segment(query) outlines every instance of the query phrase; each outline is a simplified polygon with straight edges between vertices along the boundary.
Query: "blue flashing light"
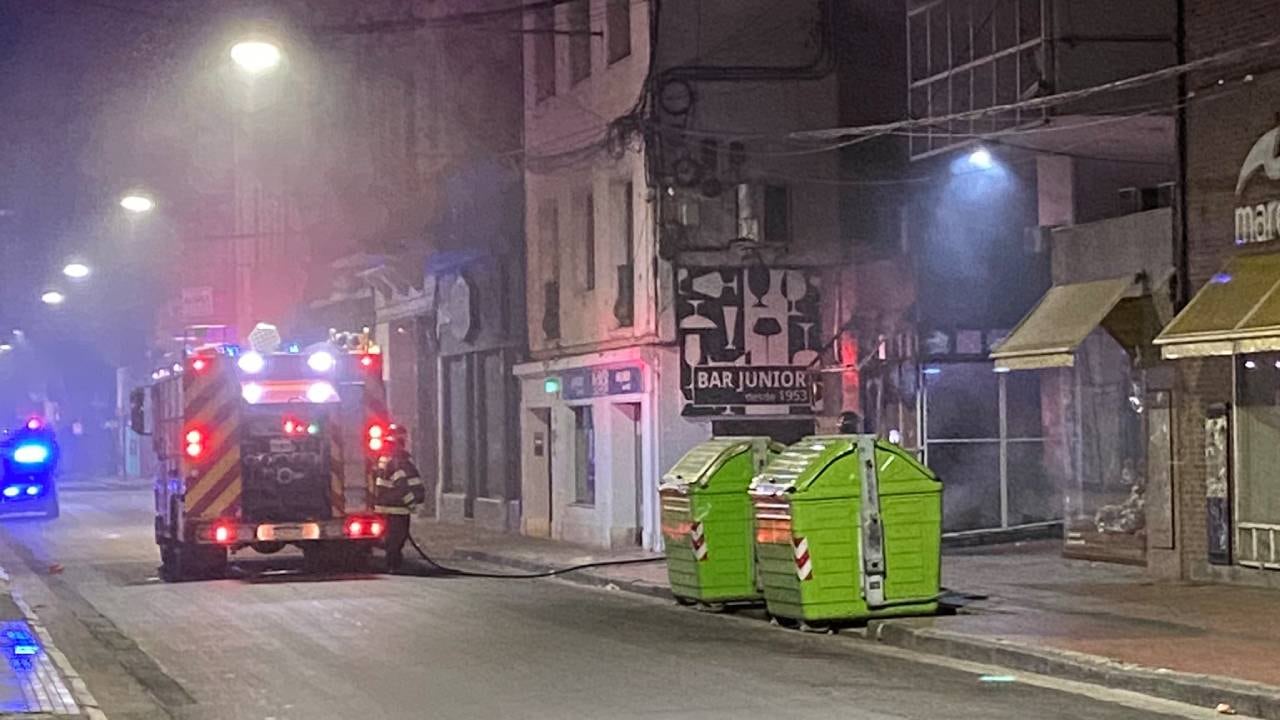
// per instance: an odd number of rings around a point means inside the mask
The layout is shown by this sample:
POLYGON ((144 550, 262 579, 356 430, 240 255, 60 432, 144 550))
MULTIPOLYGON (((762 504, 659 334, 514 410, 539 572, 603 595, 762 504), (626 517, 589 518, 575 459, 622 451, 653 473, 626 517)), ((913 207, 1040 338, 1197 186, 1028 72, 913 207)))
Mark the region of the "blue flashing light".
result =
POLYGON ((1224 272, 1220 272, 1213 276, 1210 281, 1215 284, 1227 284, 1233 279, 1231 274, 1224 272))
POLYGON ((301 347, 299 343, 291 343, 286 346, 286 352, 292 354, 297 354, 301 352, 301 347))
POLYGON ((13 452, 13 459, 15 463, 26 465, 31 465, 43 463, 48 460, 50 453, 49 447, 43 444, 32 443, 18 445, 13 452))
POLYGON ((927 367, 923 370, 923 374, 931 376, 941 375, 942 369, 937 367, 927 367))
POLYGON ((21 486, 6 486, 3 490, 3 496, 9 498, 13 498, 18 496, 21 492, 21 486))
POLYGON ((31 496, 35 496, 39 494, 41 490, 41 486, 37 485, 31 485, 26 487, 25 491, 26 495, 31 496))

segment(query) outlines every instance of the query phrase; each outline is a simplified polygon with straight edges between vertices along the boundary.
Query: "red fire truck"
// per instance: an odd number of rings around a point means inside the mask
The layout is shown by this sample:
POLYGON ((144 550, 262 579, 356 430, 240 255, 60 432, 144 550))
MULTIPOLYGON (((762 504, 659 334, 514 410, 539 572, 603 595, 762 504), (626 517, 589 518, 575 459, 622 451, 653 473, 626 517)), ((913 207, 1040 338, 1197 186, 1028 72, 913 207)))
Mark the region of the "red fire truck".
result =
POLYGON ((167 581, 214 576, 225 570, 229 553, 249 548, 268 555, 291 545, 300 547, 310 570, 353 566, 366 559, 386 528, 385 519, 373 513, 373 468, 389 425, 380 354, 364 339, 349 348, 330 343, 307 352, 241 352, 236 346, 220 344, 198 347, 154 372, 152 384, 134 391, 132 424, 139 433, 149 428, 158 462, 155 489, 155 535, 162 561, 161 576, 167 581))

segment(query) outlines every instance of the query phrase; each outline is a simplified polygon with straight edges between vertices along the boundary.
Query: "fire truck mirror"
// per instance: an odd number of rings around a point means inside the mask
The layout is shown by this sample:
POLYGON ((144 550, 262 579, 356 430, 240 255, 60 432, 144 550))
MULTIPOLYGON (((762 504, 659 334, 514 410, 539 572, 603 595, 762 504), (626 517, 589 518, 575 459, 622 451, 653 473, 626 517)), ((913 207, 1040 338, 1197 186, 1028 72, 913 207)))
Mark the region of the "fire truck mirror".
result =
POLYGON ((134 388, 130 394, 130 427, 133 432, 139 435, 145 436, 151 434, 147 432, 145 412, 145 388, 134 388))

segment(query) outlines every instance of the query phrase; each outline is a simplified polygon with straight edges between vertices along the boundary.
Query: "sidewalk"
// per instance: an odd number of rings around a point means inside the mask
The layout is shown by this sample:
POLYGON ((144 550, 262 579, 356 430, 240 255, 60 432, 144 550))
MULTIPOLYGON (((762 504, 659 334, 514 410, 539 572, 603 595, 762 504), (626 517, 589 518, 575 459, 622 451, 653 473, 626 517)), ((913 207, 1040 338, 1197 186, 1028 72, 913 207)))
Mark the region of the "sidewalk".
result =
MULTIPOLYGON (((1130 690, 1209 707, 1225 702, 1244 715, 1280 720, 1280 623, 1274 621, 1280 608, 1280 593, 1233 586, 1157 583, 1138 568, 1061 558, 1059 541, 1038 541, 1010 545, 949 551, 944 556, 944 587, 970 599, 955 615, 871 622, 865 631, 868 638, 906 648, 1130 690)), ((417 519, 413 531, 428 553, 443 561, 470 560, 540 571, 584 562, 647 556, 643 551, 609 553, 552 541, 479 531, 468 527, 417 519)), ((574 572, 565 579, 669 598, 664 564, 658 563, 574 572)))
POLYGON ((44 718, 86 717, 92 720, 103 717, 82 679, 76 673, 65 656, 54 646, 48 633, 28 606, 12 593, 9 576, 0 568, 0 659, 0 719, 33 717, 44 718))

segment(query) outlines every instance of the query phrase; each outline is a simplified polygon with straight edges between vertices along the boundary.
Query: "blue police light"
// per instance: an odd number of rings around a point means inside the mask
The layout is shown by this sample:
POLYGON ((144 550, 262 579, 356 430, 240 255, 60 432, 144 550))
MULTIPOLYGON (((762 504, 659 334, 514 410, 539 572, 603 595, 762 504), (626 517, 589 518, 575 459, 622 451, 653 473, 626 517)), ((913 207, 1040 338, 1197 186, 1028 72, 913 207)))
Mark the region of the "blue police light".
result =
POLYGON ((3 490, 4 497, 9 498, 13 498, 18 496, 21 492, 21 486, 6 486, 3 490))
POLYGON ((45 462, 49 457, 50 451, 47 446, 42 444, 29 443, 17 446, 13 452, 13 459, 15 463, 26 465, 39 464, 45 462))

